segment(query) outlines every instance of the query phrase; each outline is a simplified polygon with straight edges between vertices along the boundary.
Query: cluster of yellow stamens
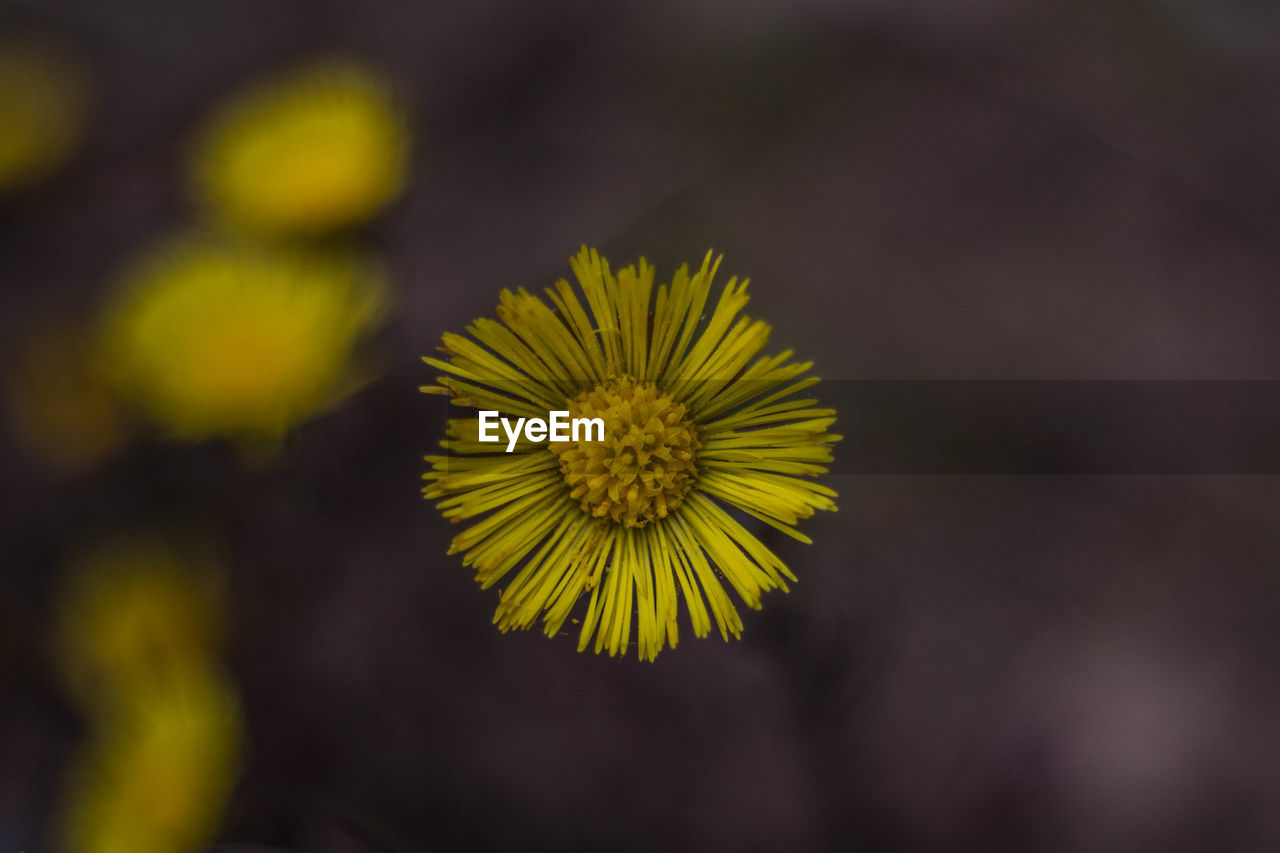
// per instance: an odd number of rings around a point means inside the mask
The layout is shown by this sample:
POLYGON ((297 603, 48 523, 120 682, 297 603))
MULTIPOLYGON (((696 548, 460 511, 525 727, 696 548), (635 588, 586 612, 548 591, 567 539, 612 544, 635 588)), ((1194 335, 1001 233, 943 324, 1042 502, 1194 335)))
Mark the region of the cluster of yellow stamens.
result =
POLYGON ((588 440, 551 443, 572 498, 579 501, 582 510, 598 518, 608 518, 627 527, 643 527, 655 518, 663 518, 682 502, 692 486, 696 472, 695 453, 701 445, 684 405, 659 392, 655 386, 621 378, 599 385, 568 402, 571 418, 602 418, 605 426, 603 442, 588 440))

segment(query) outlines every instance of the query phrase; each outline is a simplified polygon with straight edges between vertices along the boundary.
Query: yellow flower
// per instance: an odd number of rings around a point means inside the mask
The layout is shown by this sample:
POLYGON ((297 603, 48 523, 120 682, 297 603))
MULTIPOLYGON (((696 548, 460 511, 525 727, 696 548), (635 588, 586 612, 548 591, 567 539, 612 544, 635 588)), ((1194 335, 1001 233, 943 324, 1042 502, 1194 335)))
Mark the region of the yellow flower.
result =
POLYGON ((4 378, 10 425, 16 440, 37 459, 62 471, 81 471, 109 456, 125 441, 128 431, 127 419, 97 363, 90 333, 77 322, 60 319, 36 322, 19 340, 17 350, 4 378))
POLYGON ((71 571, 61 596, 57 642, 57 655, 71 692, 92 709, 115 702, 118 697, 167 677, 168 673, 201 665, 215 654, 221 638, 222 581, 211 559, 198 549, 178 549, 157 540, 136 540, 101 546, 80 559, 71 571))
POLYGON ((83 70, 69 57, 50 46, 32 43, 11 43, 0 48, 0 192, 26 186, 44 177, 63 163, 81 138, 86 120, 88 100, 83 70))
POLYGON ((208 241, 179 242, 152 255, 129 275, 106 315, 103 338, 105 368, 119 387, 176 436, 198 438, 223 435, 255 439, 276 439, 293 425, 339 401, 358 387, 363 378, 353 373, 351 361, 359 339, 376 325, 383 309, 381 280, 367 264, 351 256, 313 255, 287 250, 208 241))
POLYGON ((242 95, 219 109, 196 139, 191 168, 197 192, 221 217, 240 229, 267 236, 317 236, 368 220, 398 194, 404 186, 409 147, 408 131, 386 84, 370 72, 352 64, 337 62, 303 68, 242 95))
POLYGON ((86 752, 73 764, 69 795, 58 825, 66 848, 73 853, 173 853, 206 848, 216 831, 240 770, 243 728, 236 694, 221 678, 201 668, 172 673, 165 679, 132 694, 128 702, 100 721, 86 752))
POLYGON ((761 594, 796 579, 785 564, 726 510, 726 504, 806 543, 794 524, 818 510, 835 510, 834 492, 805 478, 824 473, 832 456, 834 412, 796 395, 819 381, 805 375, 812 364, 792 362, 790 351, 757 359, 768 339, 769 325, 737 316, 748 300, 745 282, 730 279, 704 319, 718 260, 708 254, 696 274, 681 266, 670 283, 654 288, 654 269, 643 261, 612 274, 606 260, 584 246, 571 263, 587 305, 564 279, 546 291, 554 308, 523 290, 501 292, 497 321, 483 317, 467 328, 472 338, 446 333, 442 349, 449 359, 424 359, 449 374, 422 391, 452 395, 453 403, 525 418, 546 418, 552 410, 604 421, 604 441, 521 442, 508 454, 506 442, 480 442, 478 418, 450 420, 445 455, 429 457, 426 493, 452 522, 484 517, 454 538, 450 553, 461 553, 486 588, 508 577, 494 620, 501 630, 530 628, 541 616, 547 636, 556 635, 582 596, 589 596, 577 647, 625 654, 634 624, 639 657, 652 661, 666 644, 676 646, 678 600, 683 596, 695 636, 706 636, 714 619, 722 637, 740 636, 742 621, 724 588, 725 581, 748 607, 760 608, 761 594))

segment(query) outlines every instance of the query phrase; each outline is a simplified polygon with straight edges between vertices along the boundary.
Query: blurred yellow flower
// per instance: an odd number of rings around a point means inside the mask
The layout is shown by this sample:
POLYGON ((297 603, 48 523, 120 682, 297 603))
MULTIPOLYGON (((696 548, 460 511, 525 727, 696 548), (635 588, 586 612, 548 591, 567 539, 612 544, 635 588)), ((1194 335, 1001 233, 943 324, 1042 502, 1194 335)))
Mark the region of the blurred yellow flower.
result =
POLYGON ((215 656, 221 637, 223 583, 212 558, 202 549, 184 549, 181 553, 173 546, 157 540, 136 540, 101 546, 80 559, 70 573, 62 593, 57 636, 57 655, 71 692, 92 707, 113 703, 119 695, 131 695, 137 688, 166 678, 170 672, 190 670, 215 656))
POLYGON ((8 421, 14 438, 29 454, 48 465, 64 471, 78 471, 90 467, 118 449, 128 434, 127 419, 94 358, 92 335, 77 322, 59 319, 38 321, 21 337, 3 378, 8 421))
POLYGON ((194 438, 222 435, 261 440, 279 438, 289 427, 335 403, 356 389, 365 378, 353 370, 352 357, 361 338, 378 324, 385 304, 381 277, 368 263, 353 255, 316 254, 207 240, 180 241, 151 255, 131 272, 104 318, 103 348, 106 370, 121 389, 175 436, 194 438))
POLYGON ((253 89, 222 106, 198 135, 191 164, 197 193, 224 219, 247 232, 269 236, 317 236, 366 221, 399 193, 404 186, 409 150, 408 130, 387 85, 370 71, 346 62, 333 62, 307 67, 253 89))
POLYGON ((16 42, 0 46, 0 192, 23 187, 44 177, 63 163, 81 138, 87 118, 87 87, 83 69, 70 57, 51 46, 35 42, 16 42))
POLYGON ((69 794, 58 824, 65 848, 74 853, 174 853, 205 848, 214 836, 240 770, 243 730, 236 693, 220 678, 203 668, 170 672, 166 678, 131 694, 130 700, 101 721, 87 749, 73 766, 69 794))

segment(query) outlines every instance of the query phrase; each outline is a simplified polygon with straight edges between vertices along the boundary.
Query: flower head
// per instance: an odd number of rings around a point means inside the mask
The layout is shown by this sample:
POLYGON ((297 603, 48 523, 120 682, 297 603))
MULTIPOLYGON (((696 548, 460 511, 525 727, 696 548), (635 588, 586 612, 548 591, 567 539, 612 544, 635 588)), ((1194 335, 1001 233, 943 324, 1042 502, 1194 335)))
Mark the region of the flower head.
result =
POLYGON ((408 155, 408 132, 386 84, 373 74, 357 65, 336 62, 303 68, 233 99, 214 115, 197 138, 192 159, 193 177, 198 193, 218 215, 240 229, 264 236, 317 236, 366 221, 402 190, 408 155))
POLYGON ((71 692, 85 710, 91 734, 83 752, 76 756, 59 823, 64 849, 86 853, 164 853, 204 848, 215 828, 239 771, 243 728, 236 690, 224 675, 218 653, 222 622, 221 579, 206 549, 188 549, 160 539, 141 538, 101 545, 78 561, 63 592, 56 648, 71 692))
POLYGON ((337 402, 358 386, 360 377, 352 370, 352 358, 359 340, 381 319, 383 291, 379 277, 358 258, 197 240, 170 245, 147 259, 128 276, 105 317, 103 335, 104 364, 115 384, 176 436, 199 438, 216 435, 261 439, 276 439, 289 427, 337 402))
POLYGON ((79 559, 69 575, 61 596, 57 645, 58 659, 71 693, 91 708, 115 703, 119 696, 134 693, 138 686, 165 679, 170 672, 197 668, 214 658, 221 639, 223 581, 212 560, 203 550, 180 549, 157 539, 134 539, 99 546, 79 559))
POLYGON ((63 163, 81 138, 88 112, 87 88, 83 70, 73 59, 51 46, 33 42, 16 42, 0 46, 0 191, 26 186, 44 177, 63 163))
POLYGON ((729 280, 705 316, 719 259, 706 258, 694 275, 683 265, 669 283, 654 288, 654 269, 643 260, 614 274, 596 252, 583 247, 571 263, 586 304, 564 279, 547 291, 552 306, 525 291, 502 291, 496 320, 482 317, 467 329, 471 337, 444 334, 441 359, 424 359, 448 374, 422 391, 451 395, 455 404, 541 419, 553 410, 604 421, 604 440, 519 442, 509 455, 505 446, 480 441, 478 418, 451 419, 443 455, 431 456, 425 492, 451 521, 475 521, 451 543, 485 588, 508 578, 494 619, 500 629, 529 628, 541 617, 548 636, 558 633, 582 596, 589 596, 577 647, 624 654, 635 626, 639 657, 650 660, 678 639, 678 599, 683 596, 695 636, 706 636, 713 620, 724 638, 740 635, 743 622, 725 590, 726 582, 748 607, 759 608, 762 593, 796 579, 784 563, 725 508, 734 508, 806 543, 795 524, 818 510, 835 510, 834 491, 812 481, 832 458, 834 412, 797 395, 819 381, 806 375, 812 364, 792 362, 790 352, 758 358, 769 337, 769 325, 738 316, 747 301, 745 281, 729 280))
POLYGON ((217 827, 238 775, 242 751, 243 725, 235 691, 210 670, 192 669, 170 673, 168 677, 130 695, 130 703, 115 708, 109 717, 97 721, 98 728, 86 752, 73 763, 69 794, 59 819, 65 848, 80 853, 168 853, 206 848, 217 827))

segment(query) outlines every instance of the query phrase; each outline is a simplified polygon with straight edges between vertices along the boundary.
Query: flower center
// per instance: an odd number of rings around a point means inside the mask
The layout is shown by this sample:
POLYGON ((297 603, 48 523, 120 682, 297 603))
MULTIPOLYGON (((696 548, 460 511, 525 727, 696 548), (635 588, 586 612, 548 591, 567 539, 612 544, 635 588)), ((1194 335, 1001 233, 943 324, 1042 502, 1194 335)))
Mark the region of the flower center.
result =
MULTIPOLYGON (((655 518, 662 518, 681 503, 692 486, 696 474, 695 453, 701 445, 684 405, 661 393, 653 386, 622 378, 609 381, 567 402, 571 418, 601 418, 604 423, 604 441, 586 440, 551 443, 572 498, 579 500, 582 510, 598 518, 608 518, 627 527, 643 527, 655 518)), ((590 429, 579 438, 596 438, 590 429)))

